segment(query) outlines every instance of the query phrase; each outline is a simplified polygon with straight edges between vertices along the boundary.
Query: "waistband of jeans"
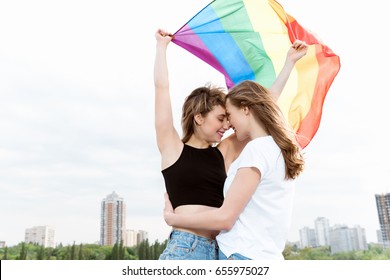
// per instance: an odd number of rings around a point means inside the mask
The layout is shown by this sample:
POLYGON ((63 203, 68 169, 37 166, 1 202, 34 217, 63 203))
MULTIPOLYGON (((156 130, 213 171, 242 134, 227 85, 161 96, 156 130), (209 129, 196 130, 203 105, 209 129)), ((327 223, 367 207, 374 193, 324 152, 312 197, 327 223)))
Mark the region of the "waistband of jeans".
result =
POLYGON ((171 231, 169 238, 181 236, 179 237, 183 238, 193 240, 197 239, 198 241, 208 243, 217 243, 216 240, 209 238, 197 235, 193 233, 179 230, 177 230, 176 229, 171 231))

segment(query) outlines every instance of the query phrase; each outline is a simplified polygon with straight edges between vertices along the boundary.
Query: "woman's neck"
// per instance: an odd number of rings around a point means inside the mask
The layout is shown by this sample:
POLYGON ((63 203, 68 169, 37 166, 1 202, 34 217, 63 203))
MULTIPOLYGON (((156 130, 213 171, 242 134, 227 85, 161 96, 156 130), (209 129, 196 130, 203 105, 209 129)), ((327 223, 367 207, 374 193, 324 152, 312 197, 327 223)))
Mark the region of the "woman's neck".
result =
POLYGON ((256 138, 268 136, 270 135, 267 130, 262 123, 256 122, 252 125, 253 129, 252 128, 249 134, 249 138, 252 140, 256 138))
POLYGON ((194 135, 192 135, 189 140, 184 144, 186 144, 193 147, 201 149, 206 148, 207 148, 212 144, 202 139, 201 139, 197 137, 194 135))

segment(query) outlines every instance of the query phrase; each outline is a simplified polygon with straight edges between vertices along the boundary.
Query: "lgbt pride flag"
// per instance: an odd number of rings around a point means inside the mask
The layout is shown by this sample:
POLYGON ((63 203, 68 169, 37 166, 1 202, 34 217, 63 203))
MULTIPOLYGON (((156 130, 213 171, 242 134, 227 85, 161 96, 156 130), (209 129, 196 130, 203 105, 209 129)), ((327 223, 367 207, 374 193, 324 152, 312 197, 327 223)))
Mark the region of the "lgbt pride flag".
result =
POLYGON ((271 0, 214 0, 203 9, 174 34, 173 42, 187 50, 213 67, 223 74, 228 88, 244 80, 254 80, 266 87, 270 87, 283 67, 287 53, 293 42, 297 39, 304 41, 309 45, 307 55, 297 62, 279 99, 278 104, 291 125, 298 135, 298 142, 302 148, 307 146, 317 131, 320 123, 323 105, 326 94, 340 68, 340 61, 337 55, 314 35, 302 27, 291 15, 287 14, 278 2, 271 0))

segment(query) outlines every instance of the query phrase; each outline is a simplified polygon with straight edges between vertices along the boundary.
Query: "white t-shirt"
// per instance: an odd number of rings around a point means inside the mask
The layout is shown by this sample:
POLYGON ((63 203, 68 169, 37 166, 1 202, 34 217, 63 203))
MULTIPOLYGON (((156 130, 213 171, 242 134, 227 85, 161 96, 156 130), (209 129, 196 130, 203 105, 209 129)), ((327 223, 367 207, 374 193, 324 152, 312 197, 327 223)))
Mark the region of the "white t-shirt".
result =
MULTIPOLYGON (((228 257, 234 253, 238 253, 251 259, 284 260, 282 253, 286 243, 291 219, 294 190, 294 180, 285 180, 285 165, 283 156, 280 149, 271 136, 267 136, 254 139, 247 144, 240 155, 231 165, 228 172, 224 187, 225 197, 235 176, 239 168, 248 167, 255 167, 261 171, 261 179, 254 194, 230 231, 222 231, 217 237, 218 244, 221 251, 228 257)), ((243 184, 242 188, 246 188, 243 184)))

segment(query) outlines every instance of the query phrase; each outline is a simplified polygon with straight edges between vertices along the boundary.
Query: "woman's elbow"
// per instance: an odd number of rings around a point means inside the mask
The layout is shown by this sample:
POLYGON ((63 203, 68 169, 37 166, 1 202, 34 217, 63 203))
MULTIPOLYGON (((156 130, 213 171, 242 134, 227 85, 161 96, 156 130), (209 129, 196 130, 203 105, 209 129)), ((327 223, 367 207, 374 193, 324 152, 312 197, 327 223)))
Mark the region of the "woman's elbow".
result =
POLYGON ((235 223, 236 219, 235 217, 231 217, 231 216, 226 215, 222 217, 220 224, 220 230, 229 231, 232 229, 235 223))

